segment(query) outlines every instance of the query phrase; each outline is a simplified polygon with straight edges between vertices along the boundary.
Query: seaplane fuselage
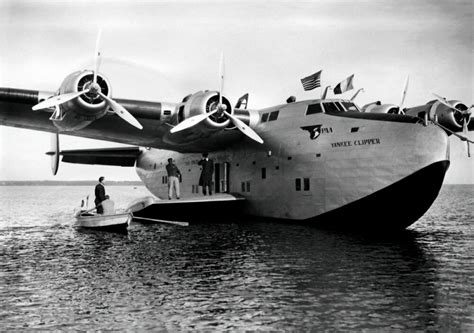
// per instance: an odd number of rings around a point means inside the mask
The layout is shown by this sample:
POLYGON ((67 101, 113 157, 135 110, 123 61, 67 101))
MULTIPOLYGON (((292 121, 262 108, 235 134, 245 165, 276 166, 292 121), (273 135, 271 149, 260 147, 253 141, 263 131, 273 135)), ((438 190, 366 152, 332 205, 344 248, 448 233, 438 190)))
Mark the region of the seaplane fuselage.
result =
MULTIPOLYGON (((402 115, 360 113, 355 105, 348 101, 340 100, 311 100, 281 105, 257 111, 261 121, 255 129, 266 143, 259 145, 250 140, 218 150, 209 152, 215 166, 213 187, 216 193, 234 193, 245 197, 244 213, 255 216, 333 226, 392 228, 403 228, 415 222, 431 205, 438 193, 449 165, 449 152, 448 137, 444 131, 430 122, 426 123, 419 118, 402 115), (341 109, 336 112, 321 112, 320 104, 327 106, 335 103, 341 109)), ((173 157, 182 174, 181 191, 183 198, 203 195, 198 183, 201 171, 198 161, 202 158, 200 153, 185 154, 157 149, 148 149, 137 158, 136 169, 139 176, 149 190, 157 197, 167 200, 168 192, 166 166, 168 158, 173 157)))

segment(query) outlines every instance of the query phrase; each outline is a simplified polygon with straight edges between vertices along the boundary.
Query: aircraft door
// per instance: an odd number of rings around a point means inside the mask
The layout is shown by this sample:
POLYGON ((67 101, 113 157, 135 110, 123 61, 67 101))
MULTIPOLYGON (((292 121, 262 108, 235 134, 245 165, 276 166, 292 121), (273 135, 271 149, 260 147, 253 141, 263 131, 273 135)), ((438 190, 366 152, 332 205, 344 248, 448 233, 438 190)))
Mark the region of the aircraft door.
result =
POLYGON ((214 189, 215 193, 220 193, 220 172, 221 164, 219 163, 215 163, 214 168, 214 174, 215 178, 214 185, 214 189))
POLYGON ((214 170, 214 187, 215 193, 228 193, 230 188, 229 183, 230 176, 229 170, 230 172, 230 163, 226 162, 222 163, 215 163, 214 170))
POLYGON ((229 162, 225 162, 223 166, 223 173, 222 190, 224 193, 228 193, 230 188, 229 183, 229 178, 230 164, 229 162))

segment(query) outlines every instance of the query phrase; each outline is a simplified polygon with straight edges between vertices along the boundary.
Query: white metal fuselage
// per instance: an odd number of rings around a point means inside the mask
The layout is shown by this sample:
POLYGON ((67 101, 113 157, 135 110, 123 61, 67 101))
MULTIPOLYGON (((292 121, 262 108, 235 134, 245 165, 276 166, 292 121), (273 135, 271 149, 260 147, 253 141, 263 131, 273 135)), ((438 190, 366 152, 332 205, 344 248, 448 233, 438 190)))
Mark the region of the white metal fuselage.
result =
MULTIPOLYGON (((347 117, 322 113, 306 115, 307 105, 312 101, 304 101, 258 111, 262 114, 279 110, 278 120, 261 122, 256 129, 265 142, 262 146, 249 140, 243 144, 235 145, 209 154, 216 164, 215 185, 217 192, 239 193, 247 199, 245 213, 256 216, 295 220, 308 220, 340 208, 376 193, 435 163, 449 160, 448 138, 444 131, 431 124, 396 121, 388 121, 347 117)), ((151 149, 144 152, 137 161, 136 167, 138 175, 153 194, 160 198, 167 198, 166 164, 169 157, 174 159, 182 174, 181 192, 183 197, 202 195, 198 183, 201 170, 197 162, 201 159, 201 154, 182 154, 165 150, 151 149)))

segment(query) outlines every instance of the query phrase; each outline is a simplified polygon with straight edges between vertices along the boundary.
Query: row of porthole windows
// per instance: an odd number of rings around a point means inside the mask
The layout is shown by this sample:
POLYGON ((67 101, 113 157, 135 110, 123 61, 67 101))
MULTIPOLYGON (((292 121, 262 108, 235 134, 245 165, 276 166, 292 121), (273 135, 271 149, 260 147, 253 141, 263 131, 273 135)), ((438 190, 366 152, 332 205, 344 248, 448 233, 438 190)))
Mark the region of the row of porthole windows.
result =
POLYGON ((241 191, 244 192, 250 192, 250 181, 246 181, 248 182, 241 182, 241 191))
MULTIPOLYGON (((296 178, 295 181, 295 190, 298 191, 310 191, 310 178, 296 178)), ((246 182, 241 182, 241 191, 244 192, 250 192, 250 182, 248 181, 246 182)))
POLYGON ((310 178, 306 178, 300 179, 302 178, 296 178, 295 181, 295 190, 298 191, 310 191, 310 178))
MULTIPOLYGON (((155 169, 157 168, 157 164, 155 163, 154 162, 153 168, 155 169)), ((236 167, 240 167, 240 163, 236 163, 235 165, 236 167)), ((287 157, 288 160, 292 160, 292 157, 290 156, 287 157)), ((255 165, 256 165, 256 161, 252 161, 252 164, 255 165)), ((279 166, 275 166, 275 169, 278 170, 279 170, 279 166)), ((317 154, 317 157, 320 157, 320 154, 317 154)), ((188 172, 191 172, 191 169, 188 169, 188 172)), ((264 169, 266 168, 262 168, 262 170, 264 169)), ((151 168, 151 163, 150 166, 151 168)), ((263 170, 262 172, 264 172, 263 170)))

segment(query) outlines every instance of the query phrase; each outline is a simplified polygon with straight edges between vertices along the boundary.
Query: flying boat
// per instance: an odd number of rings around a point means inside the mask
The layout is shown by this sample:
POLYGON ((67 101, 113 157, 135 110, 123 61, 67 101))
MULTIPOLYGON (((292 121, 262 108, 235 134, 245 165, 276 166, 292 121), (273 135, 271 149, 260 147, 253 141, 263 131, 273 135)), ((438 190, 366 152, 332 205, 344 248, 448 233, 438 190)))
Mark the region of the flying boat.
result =
POLYGON ((472 131, 471 107, 458 100, 448 100, 438 95, 426 104, 402 108, 408 81, 400 105, 376 102, 360 107, 354 101, 358 92, 350 99, 326 97, 327 89, 321 98, 300 101, 290 98, 284 103, 261 109, 248 108, 249 94, 244 94, 234 105, 224 93, 224 61, 221 57, 219 89, 197 91, 176 102, 132 100, 113 97, 111 83, 99 70, 99 33, 95 53, 94 69, 75 71, 66 77, 56 92, 0 87, 0 124, 54 133, 51 154, 53 174, 57 173, 60 161, 74 163, 135 167, 137 174, 156 199, 134 204, 134 214, 141 219, 176 218, 175 214, 196 214, 205 219, 213 217, 220 221, 238 213, 267 219, 335 228, 386 230, 404 229, 417 221, 429 208, 437 197, 450 163, 448 135, 455 135, 468 144, 467 131, 472 131), (128 147, 72 150, 59 150, 59 134, 76 136, 125 144, 128 147), (215 164, 213 180, 214 195, 205 197, 200 193, 199 176, 201 171, 198 163, 203 152, 208 152, 215 164), (182 171, 181 200, 168 201, 166 162, 172 157, 182 171))

